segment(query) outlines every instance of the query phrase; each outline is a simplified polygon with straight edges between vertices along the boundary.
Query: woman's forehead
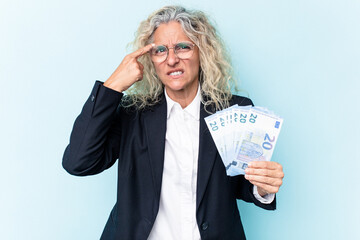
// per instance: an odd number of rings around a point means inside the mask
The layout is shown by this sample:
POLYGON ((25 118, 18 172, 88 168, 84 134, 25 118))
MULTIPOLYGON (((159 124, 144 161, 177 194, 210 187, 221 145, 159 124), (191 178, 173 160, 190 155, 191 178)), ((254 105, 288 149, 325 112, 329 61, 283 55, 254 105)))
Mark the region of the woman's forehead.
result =
POLYGON ((181 41, 191 41, 188 36, 184 32, 180 23, 175 21, 172 21, 172 22, 160 24, 158 28, 155 31, 153 37, 154 43, 158 45, 161 44, 168 45, 172 45, 177 43, 181 41))

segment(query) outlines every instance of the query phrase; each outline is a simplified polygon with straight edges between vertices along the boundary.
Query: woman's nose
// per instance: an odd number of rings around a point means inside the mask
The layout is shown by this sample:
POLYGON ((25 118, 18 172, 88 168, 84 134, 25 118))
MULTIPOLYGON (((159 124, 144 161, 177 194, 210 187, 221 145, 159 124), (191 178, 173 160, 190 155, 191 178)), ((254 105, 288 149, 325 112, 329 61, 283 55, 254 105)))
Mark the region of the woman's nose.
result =
POLYGON ((178 57, 175 53, 174 49, 172 47, 170 50, 169 48, 167 60, 168 65, 172 66, 173 65, 174 65, 179 62, 179 58, 178 57))

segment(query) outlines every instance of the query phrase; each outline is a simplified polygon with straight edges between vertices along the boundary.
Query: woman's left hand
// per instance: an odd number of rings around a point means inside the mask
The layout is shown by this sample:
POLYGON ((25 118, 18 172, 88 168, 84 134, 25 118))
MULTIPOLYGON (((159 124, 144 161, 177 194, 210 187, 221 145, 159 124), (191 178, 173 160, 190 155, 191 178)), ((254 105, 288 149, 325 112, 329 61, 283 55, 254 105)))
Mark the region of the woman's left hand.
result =
POLYGON ((270 193, 278 193, 279 189, 282 184, 284 175, 282 166, 278 162, 264 161, 254 161, 249 163, 247 169, 245 169, 245 173, 246 173, 245 177, 249 182, 258 187, 258 192, 260 196, 263 196, 270 193))

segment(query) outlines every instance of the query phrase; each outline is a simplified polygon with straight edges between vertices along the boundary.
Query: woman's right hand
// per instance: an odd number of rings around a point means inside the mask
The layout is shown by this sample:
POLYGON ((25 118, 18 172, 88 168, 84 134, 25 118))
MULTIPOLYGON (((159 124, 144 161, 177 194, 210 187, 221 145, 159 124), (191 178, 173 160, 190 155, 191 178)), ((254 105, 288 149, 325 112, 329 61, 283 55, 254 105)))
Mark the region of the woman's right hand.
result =
POLYGON ((122 92, 128 89, 132 85, 136 82, 141 80, 143 77, 143 66, 137 59, 141 56, 149 52, 153 45, 154 44, 150 44, 136 51, 125 56, 125 57, 121 63, 111 76, 105 81, 104 86, 112 89, 119 92, 122 92))

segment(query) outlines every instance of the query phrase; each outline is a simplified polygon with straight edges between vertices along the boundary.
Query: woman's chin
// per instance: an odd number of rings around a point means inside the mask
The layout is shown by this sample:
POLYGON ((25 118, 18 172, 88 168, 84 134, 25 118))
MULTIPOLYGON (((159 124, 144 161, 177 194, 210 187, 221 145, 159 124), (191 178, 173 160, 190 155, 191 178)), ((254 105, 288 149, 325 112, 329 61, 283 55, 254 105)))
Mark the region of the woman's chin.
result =
POLYGON ((174 80, 173 78, 173 80, 165 82, 165 84, 164 84, 167 91, 168 92, 181 93, 192 92, 197 90, 198 83, 196 82, 198 81, 190 82, 186 81, 183 79, 178 79, 174 80))
POLYGON ((173 82, 170 84, 165 85, 165 86, 167 90, 167 91, 180 92, 184 90, 185 89, 185 85, 183 83, 177 82, 173 82))

